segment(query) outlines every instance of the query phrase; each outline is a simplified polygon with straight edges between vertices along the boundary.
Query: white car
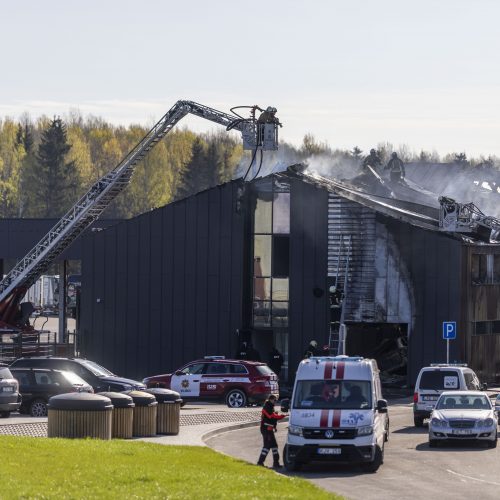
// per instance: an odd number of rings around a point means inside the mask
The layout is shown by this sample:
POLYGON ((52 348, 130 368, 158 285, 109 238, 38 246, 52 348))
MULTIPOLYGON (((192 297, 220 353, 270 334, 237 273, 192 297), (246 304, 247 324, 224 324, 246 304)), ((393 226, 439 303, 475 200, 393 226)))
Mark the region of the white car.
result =
POLYGON ((497 415, 486 393, 478 391, 448 391, 441 394, 431 414, 429 422, 429 446, 434 447, 447 440, 471 440, 486 441, 489 448, 495 448, 497 444, 497 415))

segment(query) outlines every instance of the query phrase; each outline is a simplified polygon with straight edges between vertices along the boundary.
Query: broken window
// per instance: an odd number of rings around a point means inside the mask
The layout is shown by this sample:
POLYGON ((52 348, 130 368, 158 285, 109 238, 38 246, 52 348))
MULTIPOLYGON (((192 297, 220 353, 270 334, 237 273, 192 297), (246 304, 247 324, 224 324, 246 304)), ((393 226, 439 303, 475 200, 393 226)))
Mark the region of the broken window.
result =
POLYGON ((494 255, 493 258, 493 283, 495 283, 499 284, 500 282, 500 255, 494 255))
POLYGON ((487 283, 487 254, 472 254, 471 271, 472 275, 471 279, 473 284, 482 284, 487 283))

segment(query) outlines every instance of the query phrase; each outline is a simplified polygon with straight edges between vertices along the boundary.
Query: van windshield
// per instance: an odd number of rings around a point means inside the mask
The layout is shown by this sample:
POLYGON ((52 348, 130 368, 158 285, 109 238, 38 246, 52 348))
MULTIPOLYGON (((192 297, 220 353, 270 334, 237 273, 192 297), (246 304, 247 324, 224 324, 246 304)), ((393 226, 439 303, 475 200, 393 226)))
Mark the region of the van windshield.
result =
POLYGON ((297 382, 293 400, 293 409, 365 409, 372 408, 371 384, 369 381, 347 380, 326 380, 322 381, 314 380, 303 380, 297 382))

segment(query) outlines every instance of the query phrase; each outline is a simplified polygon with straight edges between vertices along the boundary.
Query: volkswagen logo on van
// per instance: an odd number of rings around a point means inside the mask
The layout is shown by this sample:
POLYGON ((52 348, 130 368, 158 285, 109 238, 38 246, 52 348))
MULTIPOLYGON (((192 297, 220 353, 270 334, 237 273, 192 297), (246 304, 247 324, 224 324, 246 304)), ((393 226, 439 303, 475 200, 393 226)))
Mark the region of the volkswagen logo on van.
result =
POLYGON ((325 433, 325 437, 328 439, 332 439, 334 436, 334 432, 331 430, 327 430, 325 433))

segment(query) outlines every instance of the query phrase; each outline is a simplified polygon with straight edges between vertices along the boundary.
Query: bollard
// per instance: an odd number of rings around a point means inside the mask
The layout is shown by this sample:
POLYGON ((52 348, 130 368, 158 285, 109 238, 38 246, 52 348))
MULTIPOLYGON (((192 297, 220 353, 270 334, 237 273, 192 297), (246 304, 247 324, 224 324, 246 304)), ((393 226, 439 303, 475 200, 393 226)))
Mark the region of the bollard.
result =
POLYGON ((133 416, 133 437, 151 437, 156 435, 157 408, 158 404, 154 396, 151 394, 141 391, 132 390, 123 392, 125 394, 131 397, 135 405, 133 416))
POLYGON ((89 393, 69 393, 54 396, 49 399, 48 406, 48 437, 77 438, 94 438, 107 440, 111 439, 112 417, 112 413, 113 407, 109 398, 89 393))
POLYGON ((133 437, 133 418, 135 405, 132 398, 125 394, 117 392, 100 392, 99 395, 109 398, 113 404, 112 421, 112 438, 129 439, 133 437))
POLYGON ((179 433, 180 425, 180 411, 182 400, 179 393, 171 390, 159 388, 145 389, 145 391, 155 396, 158 403, 157 426, 157 434, 166 434, 175 435, 179 433))

